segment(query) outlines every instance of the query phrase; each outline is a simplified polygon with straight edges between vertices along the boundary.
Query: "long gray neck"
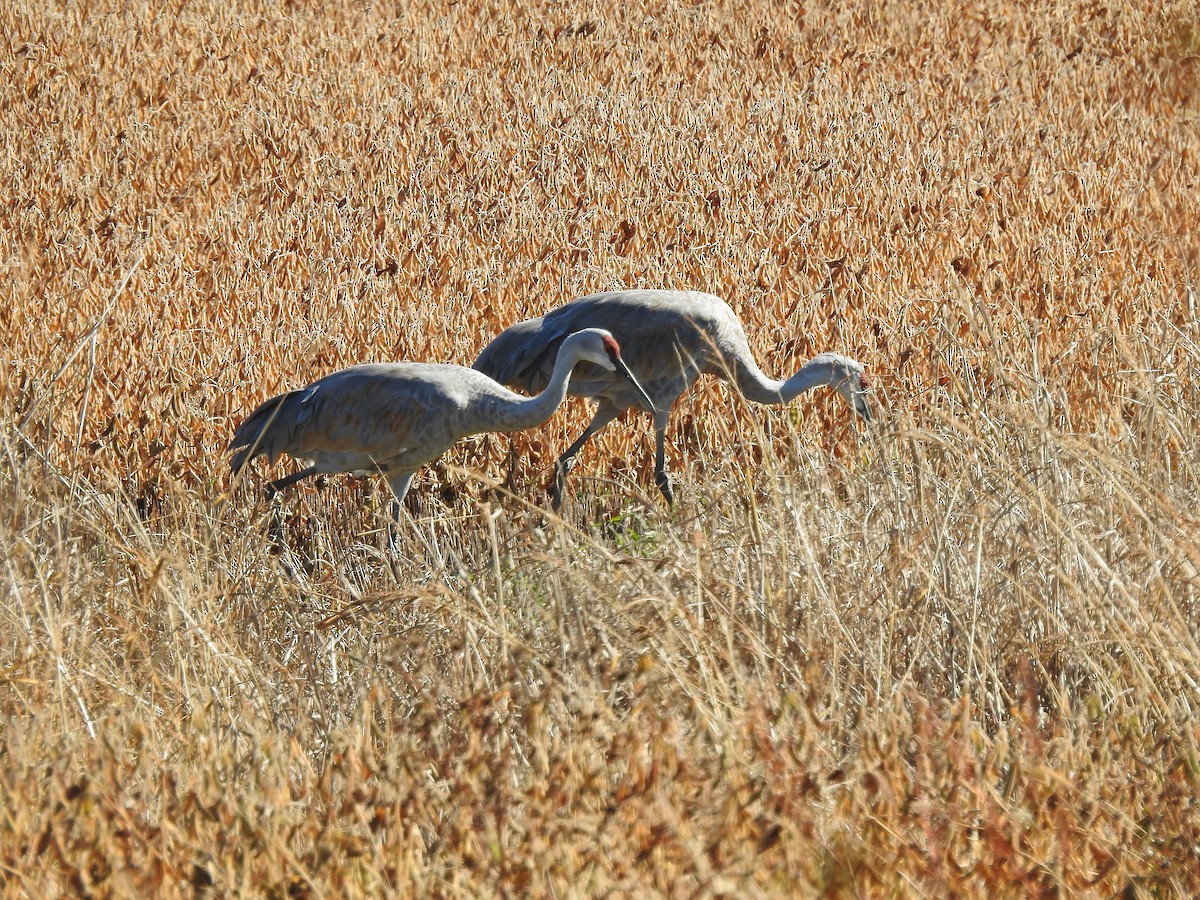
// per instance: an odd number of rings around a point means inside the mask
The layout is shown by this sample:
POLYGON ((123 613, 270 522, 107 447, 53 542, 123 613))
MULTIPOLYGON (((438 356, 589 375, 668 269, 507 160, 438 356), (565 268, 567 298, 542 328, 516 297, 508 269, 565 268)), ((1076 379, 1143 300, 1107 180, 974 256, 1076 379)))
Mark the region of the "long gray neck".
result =
POLYGON ((496 427, 488 429, 499 431, 520 431, 541 425, 551 417, 565 399, 572 371, 579 358, 576 354, 568 351, 559 353, 550 379, 545 389, 532 398, 506 402, 497 410, 496 427))
POLYGON ((736 383, 745 397, 754 402, 765 404, 783 404, 789 402, 801 393, 816 387, 829 384, 829 368, 820 360, 812 360, 785 382, 767 378, 752 358, 738 358, 735 363, 734 371, 736 383))

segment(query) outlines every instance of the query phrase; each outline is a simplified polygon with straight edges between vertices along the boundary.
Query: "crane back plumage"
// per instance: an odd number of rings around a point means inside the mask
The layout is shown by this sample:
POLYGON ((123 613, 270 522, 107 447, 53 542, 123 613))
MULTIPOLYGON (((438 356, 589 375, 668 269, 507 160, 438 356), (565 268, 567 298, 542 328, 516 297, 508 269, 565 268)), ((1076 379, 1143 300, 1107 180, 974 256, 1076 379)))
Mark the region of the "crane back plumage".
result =
MULTIPOLYGON (((484 349, 472 366, 500 382, 531 394, 545 388, 558 348, 565 337, 582 328, 597 327, 610 331, 621 344, 624 359, 660 410, 672 403, 700 373, 725 374, 739 357, 750 358, 748 343, 739 319, 720 298, 702 292, 633 290, 601 293, 578 298, 544 315, 518 323, 505 330, 484 349)), ((621 395, 619 402, 626 401, 625 392, 609 373, 587 364, 577 369, 569 393, 578 396, 621 395)), ((628 406, 645 406, 633 401, 628 406)))
POLYGON ((267 400, 237 429, 229 447, 234 451, 230 466, 237 470, 253 457, 265 456, 273 463, 282 453, 313 460, 318 472, 386 472, 399 468, 414 468, 439 456, 460 438, 484 431, 506 431, 529 427, 525 418, 508 413, 530 399, 511 392, 482 373, 459 366, 423 363, 380 363, 355 366, 331 374, 306 387, 267 400))
POLYGON ((272 462, 282 453, 313 460, 317 472, 386 472, 398 468, 415 468, 441 454, 459 438, 473 432, 463 420, 469 408, 498 393, 517 399, 516 395, 464 368, 422 363, 385 363, 354 366, 328 375, 309 386, 266 401, 237 430, 229 448, 236 451, 230 463, 236 470, 252 457, 265 456, 272 462))

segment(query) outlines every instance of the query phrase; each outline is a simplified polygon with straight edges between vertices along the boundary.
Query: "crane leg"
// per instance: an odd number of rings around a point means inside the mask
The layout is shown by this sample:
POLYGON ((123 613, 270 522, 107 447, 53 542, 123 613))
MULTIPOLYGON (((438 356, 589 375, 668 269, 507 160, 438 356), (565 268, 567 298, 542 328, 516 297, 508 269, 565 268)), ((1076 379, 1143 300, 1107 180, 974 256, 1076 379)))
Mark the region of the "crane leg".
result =
POLYGON ((398 525, 403 502, 415 475, 415 471, 397 474, 389 477, 389 483, 394 496, 392 503, 392 519, 398 525))
POLYGON ((388 545, 391 550, 397 549, 397 530, 400 520, 403 502, 416 472, 408 472, 394 475, 389 477, 389 484, 394 495, 391 506, 392 517, 388 527, 388 545))
POLYGON ((561 506, 566 478, 575 464, 575 457, 590 438, 619 416, 622 410, 602 400, 592 420, 580 436, 560 457, 556 463, 554 478, 550 489, 553 509, 558 510, 561 506))
POLYGON ((268 483, 264 491, 266 500, 271 500, 275 495, 284 489, 300 481, 313 475, 317 474, 317 467, 314 464, 300 471, 268 483))
POLYGON ((669 413, 669 409, 655 415, 656 439, 655 464, 655 482, 664 496, 669 506, 673 506, 673 494, 669 475, 667 474, 665 460, 665 432, 669 413))

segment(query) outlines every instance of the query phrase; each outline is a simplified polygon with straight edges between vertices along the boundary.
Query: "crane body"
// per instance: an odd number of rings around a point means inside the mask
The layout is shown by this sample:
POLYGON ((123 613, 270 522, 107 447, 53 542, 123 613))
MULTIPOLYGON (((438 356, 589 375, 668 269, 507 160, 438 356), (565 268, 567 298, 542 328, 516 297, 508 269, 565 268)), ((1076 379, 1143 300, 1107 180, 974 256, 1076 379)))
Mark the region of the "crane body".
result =
POLYGON ((396 499, 395 516, 418 467, 440 456, 462 437, 483 432, 523 430, 544 423, 564 401, 574 368, 585 364, 628 380, 635 393, 651 403, 629 371, 613 336, 600 329, 583 329, 564 340, 556 351, 549 378, 540 393, 530 398, 513 392, 479 371, 456 365, 413 362, 362 364, 332 373, 306 387, 271 398, 252 412, 236 431, 230 443, 232 470, 239 473, 255 457, 264 456, 272 463, 283 454, 312 461, 306 468, 268 484, 268 496, 317 473, 382 474, 388 478, 396 499))
POLYGON ((653 412, 656 432, 655 481, 670 504, 673 496, 665 465, 665 431, 673 405, 702 373, 732 380, 747 399, 764 404, 786 403, 802 392, 818 386, 832 386, 864 420, 872 417, 866 393, 870 385, 863 364, 839 354, 825 353, 815 357, 790 378, 780 382, 766 377, 755 361, 742 324, 730 307, 717 296, 697 291, 653 290, 627 290, 600 293, 578 298, 541 316, 517 323, 498 335, 481 353, 472 366, 502 383, 530 393, 540 390, 548 383, 557 349, 568 335, 584 326, 607 329, 628 348, 625 360, 648 396, 643 398, 600 368, 583 364, 570 384, 570 394, 597 399, 599 405, 589 426, 558 460, 552 493, 555 507, 560 506, 565 479, 584 443, 630 407, 653 412))

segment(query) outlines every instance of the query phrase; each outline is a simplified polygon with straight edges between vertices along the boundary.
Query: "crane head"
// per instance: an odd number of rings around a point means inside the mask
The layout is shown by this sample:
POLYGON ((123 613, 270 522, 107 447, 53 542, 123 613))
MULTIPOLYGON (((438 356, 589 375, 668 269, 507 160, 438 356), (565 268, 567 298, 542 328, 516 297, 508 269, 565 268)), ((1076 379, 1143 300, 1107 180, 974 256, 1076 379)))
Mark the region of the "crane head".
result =
POLYGON ((807 368, 812 367, 812 379, 809 383, 824 383, 835 389, 860 417, 867 421, 871 421, 873 416, 868 397, 871 387, 871 381, 862 363, 849 357, 834 353, 823 353, 812 360, 807 368))
POLYGON ((871 381, 862 364, 852 360, 847 360, 851 365, 847 366, 847 375, 837 384, 837 389, 860 417, 869 422, 873 417, 870 404, 867 395, 871 388, 871 381))
POLYGON ((867 421, 871 421, 873 417, 871 407, 866 396, 871 388, 871 381, 864 369, 864 371, 859 372, 859 388, 855 395, 854 407, 857 413, 867 421))
MULTIPOLYGON (((571 342, 578 359, 592 363, 618 375, 630 384, 644 403, 647 410, 654 412, 654 405, 648 394, 629 369, 622 357, 619 345, 611 333, 603 329, 595 328, 588 328, 573 334, 566 340, 571 342)), ((568 346, 565 341, 562 348, 568 346)))

